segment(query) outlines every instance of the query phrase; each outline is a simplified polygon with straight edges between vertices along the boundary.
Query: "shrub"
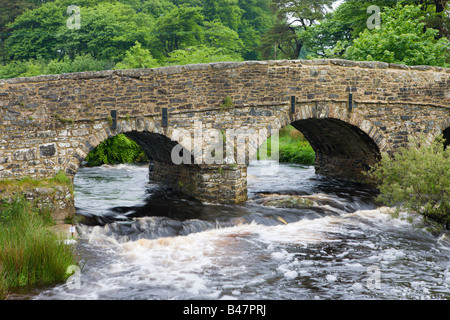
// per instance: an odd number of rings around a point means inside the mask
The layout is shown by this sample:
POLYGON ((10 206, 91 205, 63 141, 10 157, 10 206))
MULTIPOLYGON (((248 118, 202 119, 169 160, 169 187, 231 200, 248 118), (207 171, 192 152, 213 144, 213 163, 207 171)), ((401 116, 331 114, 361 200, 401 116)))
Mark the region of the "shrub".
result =
POLYGON ((383 155, 381 161, 370 170, 369 175, 379 182, 380 194, 377 199, 386 205, 393 206, 417 213, 423 216, 425 220, 445 226, 449 229, 450 223, 450 148, 444 148, 444 140, 441 135, 429 145, 424 138, 412 140, 409 147, 402 148, 392 156, 383 155))
POLYGON ((148 160, 139 145, 132 140, 128 138, 123 134, 120 134, 104 141, 88 154, 85 160, 89 166, 98 166, 104 164, 127 163, 143 162, 148 160))

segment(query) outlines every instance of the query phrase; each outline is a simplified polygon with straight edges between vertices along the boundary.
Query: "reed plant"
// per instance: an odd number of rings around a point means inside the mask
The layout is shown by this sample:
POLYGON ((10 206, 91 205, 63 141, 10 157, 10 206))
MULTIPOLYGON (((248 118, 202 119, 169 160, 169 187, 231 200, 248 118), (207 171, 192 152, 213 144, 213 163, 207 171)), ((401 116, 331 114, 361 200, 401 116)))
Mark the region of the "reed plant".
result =
POLYGON ((0 204, 0 300, 7 298, 9 291, 14 287, 37 285, 45 285, 60 282, 67 278, 66 270, 68 266, 77 264, 74 248, 70 245, 64 243, 54 232, 50 230, 49 215, 45 210, 38 209, 21 196, 18 196, 11 201, 0 204))

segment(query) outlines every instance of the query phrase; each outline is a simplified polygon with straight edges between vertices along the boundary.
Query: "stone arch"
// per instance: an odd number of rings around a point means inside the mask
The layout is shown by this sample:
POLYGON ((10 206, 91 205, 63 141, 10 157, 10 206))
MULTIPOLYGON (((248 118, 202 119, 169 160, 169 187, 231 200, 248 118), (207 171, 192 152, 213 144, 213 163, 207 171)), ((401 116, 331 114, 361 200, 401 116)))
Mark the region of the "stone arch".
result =
MULTIPOLYGON (((316 173, 344 179, 360 181, 367 181, 367 177, 362 173, 368 170, 381 158, 381 152, 386 150, 386 142, 384 137, 370 121, 364 119, 357 114, 349 114, 346 106, 332 105, 315 105, 301 105, 295 114, 285 114, 279 117, 271 124, 270 129, 277 130, 291 125, 302 133, 309 142, 316 153, 315 165, 316 173)), ((273 132, 266 128, 269 137, 273 132)))
POLYGON ((380 151, 378 146, 369 135, 356 126, 335 118, 311 118, 307 119, 294 121, 292 125, 301 132, 309 142, 314 150, 316 155, 315 163, 316 173, 351 180, 364 181, 368 179, 362 173, 369 170, 380 158, 380 151))
POLYGON ((81 164, 90 151, 94 150, 100 143, 121 133, 137 143, 151 161, 159 162, 168 164, 172 164, 171 157, 172 150, 176 145, 181 144, 183 152, 193 159, 190 154, 191 148, 184 146, 183 137, 179 132, 175 134, 172 128, 163 129, 157 119, 149 118, 134 118, 125 120, 119 121, 115 130, 112 130, 109 123, 101 122, 92 124, 91 129, 91 133, 84 138, 80 143, 67 167, 66 172, 73 177, 81 164))

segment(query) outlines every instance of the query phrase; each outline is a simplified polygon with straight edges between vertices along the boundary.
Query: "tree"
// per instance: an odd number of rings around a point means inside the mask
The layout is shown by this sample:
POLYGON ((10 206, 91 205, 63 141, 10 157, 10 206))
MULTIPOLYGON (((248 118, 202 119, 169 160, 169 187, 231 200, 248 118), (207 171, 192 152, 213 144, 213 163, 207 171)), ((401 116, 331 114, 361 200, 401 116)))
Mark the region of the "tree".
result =
POLYGON ((437 30, 428 27, 424 33, 425 22, 420 22, 421 10, 419 6, 401 6, 400 4, 393 8, 386 7, 384 12, 381 13, 382 23, 380 29, 367 30, 363 31, 360 35, 346 51, 346 58, 353 60, 372 60, 411 65, 429 65, 444 66, 449 53, 447 48, 448 46, 448 41, 444 39, 436 40, 437 30))
POLYGON ((439 30, 438 38, 446 37, 450 39, 450 5, 448 0, 416 0, 420 5, 425 17, 426 25, 428 27, 439 30))
POLYGON ((241 51, 243 47, 243 43, 239 37, 238 33, 230 28, 226 27, 219 21, 205 21, 202 27, 203 39, 203 43, 209 46, 214 48, 221 49, 225 53, 235 54, 241 51))
POLYGON ((441 135, 435 141, 430 144, 424 139, 417 139, 412 141, 409 147, 402 148, 392 156, 383 154, 380 162, 373 167, 369 174, 380 183, 378 186, 380 193, 378 200, 387 205, 405 209, 422 215, 427 219, 450 228, 450 148, 444 148, 444 142, 441 135))
POLYGON ((14 21, 17 17, 25 11, 31 9, 35 7, 35 5, 26 0, 8 1, 10 0, 0 0, 0 52, 2 60, 3 65, 7 64, 6 63, 7 57, 5 45, 6 40, 10 34, 10 30, 8 25, 14 21))
POLYGON ((151 29, 154 22, 152 17, 143 13, 137 13, 131 6, 120 3, 109 3, 105 2, 91 7, 81 8, 81 29, 70 29, 65 25, 61 26, 57 31, 57 48, 63 55, 66 54, 73 59, 76 55, 85 54, 89 54, 96 59, 116 62, 121 60, 128 49, 135 45, 136 41, 147 46, 150 40, 151 29))
POLYGON ((237 31, 241 40, 242 40, 243 44, 242 56, 247 60, 258 60, 261 56, 259 49, 261 45, 261 36, 268 31, 274 22, 274 18, 271 12, 270 6, 271 0, 239 0, 239 5, 242 10, 242 22, 237 31))
POLYGON ((151 15, 152 17, 157 18, 167 13, 177 7, 169 0, 154 0, 150 1, 142 0, 119 0, 120 2, 131 6, 136 12, 140 12, 151 15))
POLYGON ((272 55, 276 60, 278 58, 277 53, 279 51, 283 58, 296 59, 298 58, 305 42, 299 35, 299 31, 306 31, 316 23, 324 18, 327 9, 329 9, 334 1, 332 0, 321 0, 317 1, 309 0, 273 0, 271 6, 277 20, 273 26, 264 36, 262 40, 262 46, 263 58, 267 58, 272 55))
POLYGON ((121 69, 144 68, 153 68, 159 65, 158 61, 151 56, 150 50, 142 48, 141 44, 137 41, 136 44, 125 53, 125 58, 115 66, 115 69, 121 69))
POLYGON ((57 56, 56 47, 57 43, 56 36, 57 30, 65 23, 64 12, 56 3, 47 3, 36 9, 26 11, 15 19, 13 23, 9 25, 11 34, 5 43, 11 60, 24 60, 40 58, 46 59, 50 59, 57 56))
POLYGON ((238 0, 203 0, 203 8, 202 12, 206 19, 210 21, 216 20, 222 22, 226 26, 236 31, 237 31, 242 22, 242 18, 243 10, 239 6, 238 0))
POLYGON ((201 41, 201 23, 204 18, 201 12, 203 8, 197 7, 190 7, 183 5, 162 16, 156 21, 156 25, 152 33, 155 35, 154 53, 159 54, 161 58, 164 56, 168 56, 170 52, 191 46, 201 41))

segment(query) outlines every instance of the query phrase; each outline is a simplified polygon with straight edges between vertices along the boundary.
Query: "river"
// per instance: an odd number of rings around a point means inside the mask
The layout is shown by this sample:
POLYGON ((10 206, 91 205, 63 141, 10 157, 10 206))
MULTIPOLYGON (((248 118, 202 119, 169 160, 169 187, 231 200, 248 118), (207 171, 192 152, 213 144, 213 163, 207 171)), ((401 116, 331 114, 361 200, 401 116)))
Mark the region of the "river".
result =
POLYGON ((280 164, 278 174, 262 175, 261 163, 255 162, 248 169, 248 202, 238 205, 202 204, 169 192, 148 182, 147 167, 129 165, 103 166, 95 168, 80 168, 75 179, 76 208, 79 214, 87 217, 84 223, 78 225, 79 238, 75 246, 81 258, 81 270, 77 287, 66 283, 28 293, 26 298, 37 299, 264 299, 450 299, 450 241, 417 228, 405 219, 394 219, 374 203, 375 190, 367 186, 340 181, 316 175, 313 167, 280 164), (275 196, 301 196, 315 202, 312 206, 301 208, 281 208, 264 205, 264 200, 275 196))

